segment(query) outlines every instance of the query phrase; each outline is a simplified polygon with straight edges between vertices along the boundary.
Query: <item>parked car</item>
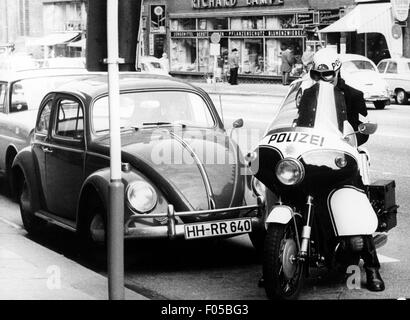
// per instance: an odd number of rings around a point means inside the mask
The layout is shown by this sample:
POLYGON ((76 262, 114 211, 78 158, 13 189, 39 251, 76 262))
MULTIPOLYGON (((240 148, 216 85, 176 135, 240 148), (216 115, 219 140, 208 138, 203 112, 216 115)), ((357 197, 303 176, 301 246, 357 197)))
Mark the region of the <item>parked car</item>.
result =
POLYGON ((57 58, 52 58, 44 60, 43 65, 42 67, 47 68, 82 68, 82 69, 86 68, 86 63, 85 58, 79 57, 55 57, 57 58))
POLYGON ((142 73, 155 74, 170 76, 168 70, 161 60, 155 57, 151 56, 144 56, 140 57, 139 62, 140 68, 142 73))
MULTIPOLYGON (((249 233, 254 239, 263 237, 264 228, 252 186, 241 172, 244 163, 240 150, 225 131, 224 126, 210 98, 203 90, 169 77, 135 74, 120 76, 120 106, 123 175, 125 203, 125 239, 152 238, 178 238, 193 239, 222 236, 226 237, 249 233)), ((17 154, 13 167, 13 180, 20 190, 19 199, 23 223, 28 232, 37 232, 45 221, 78 233, 85 244, 104 242, 110 178, 110 149, 108 87, 106 75, 70 83, 46 95, 40 106, 32 144, 17 154)), ((239 127, 244 124, 239 120, 234 127, 239 127)))
POLYGON ((409 103, 408 102, 410 91, 410 59, 406 58, 398 58, 396 59, 385 59, 380 61, 377 66, 378 70, 383 78, 386 80, 390 88, 392 89, 393 95, 397 103, 401 105, 409 103))
MULTIPOLYGON (((339 57, 342 62, 341 75, 348 85, 363 92, 365 101, 369 103, 373 103, 376 109, 384 109, 386 105, 390 105, 390 98, 391 94, 390 89, 387 83, 380 75, 377 71, 376 65, 369 59, 363 56, 354 54, 340 54, 339 57)), ((299 104, 302 95, 305 89, 311 87, 314 83, 309 74, 307 74, 300 79, 294 80, 297 82, 302 82, 301 87, 296 98, 296 103, 299 104)))
POLYGON ((47 70, 40 70, 24 71, 8 73, 0 73, 0 172, 6 175, 8 183, 9 191, 13 191, 11 183, 11 166, 15 157, 20 150, 29 145, 30 140, 34 129, 38 108, 45 94, 64 83, 68 81, 78 80, 91 75, 85 69, 59 69, 47 70))

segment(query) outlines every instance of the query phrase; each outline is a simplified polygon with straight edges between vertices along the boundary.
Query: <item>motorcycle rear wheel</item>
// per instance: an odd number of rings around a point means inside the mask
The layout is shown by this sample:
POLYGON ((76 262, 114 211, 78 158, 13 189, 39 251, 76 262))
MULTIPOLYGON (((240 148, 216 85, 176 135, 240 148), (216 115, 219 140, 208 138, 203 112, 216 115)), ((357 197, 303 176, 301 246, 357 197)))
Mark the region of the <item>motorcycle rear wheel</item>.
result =
POLYGON ((294 222, 290 221, 287 225, 275 224, 269 225, 265 241, 263 264, 263 274, 265 290, 269 299, 292 300, 297 299, 301 290, 304 276, 304 263, 297 259, 299 252, 297 244, 296 233, 294 229, 294 222))

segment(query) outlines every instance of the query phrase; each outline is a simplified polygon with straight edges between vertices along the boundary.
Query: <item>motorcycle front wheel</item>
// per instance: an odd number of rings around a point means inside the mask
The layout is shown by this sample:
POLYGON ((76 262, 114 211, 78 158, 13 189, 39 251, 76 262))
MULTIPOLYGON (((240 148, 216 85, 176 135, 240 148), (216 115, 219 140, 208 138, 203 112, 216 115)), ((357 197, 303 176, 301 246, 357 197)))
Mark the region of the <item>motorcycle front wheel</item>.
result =
POLYGON ((286 225, 278 224, 270 224, 268 228, 265 240, 263 263, 263 274, 265 290, 269 299, 293 300, 297 298, 302 287, 304 272, 304 263, 297 259, 299 253, 299 249, 297 243, 297 237, 293 220, 286 225))

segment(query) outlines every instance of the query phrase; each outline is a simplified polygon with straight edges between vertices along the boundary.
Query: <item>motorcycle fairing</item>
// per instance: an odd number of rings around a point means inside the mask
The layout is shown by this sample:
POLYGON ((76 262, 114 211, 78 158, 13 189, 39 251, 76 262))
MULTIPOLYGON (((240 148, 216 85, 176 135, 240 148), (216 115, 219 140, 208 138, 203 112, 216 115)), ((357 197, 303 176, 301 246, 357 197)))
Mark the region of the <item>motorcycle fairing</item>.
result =
POLYGON ((370 235, 371 235, 376 231, 378 224, 377 216, 365 192, 353 186, 345 186, 343 187, 332 191, 328 198, 328 207, 330 216, 336 236, 370 235))
POLYGON ((284 158, 298 158, 303 154, 312 150, 329 149, 339 150, 352 155, 357 159, 359 158, 355 141, 355 135, 349 135, 346 139, 342 138, 347 134, 354 133, 353 129, 347 120, 346 109, 342 92, 331 84, 324 82, 319 82, 304 92, 308 97, 301 100, 298 107, 296 103, 296 98, 298 90, 297 86, 292 88, 277 112, 272 123, 267 130, 262 140, 259 144, 258 148, 274 147, 280 150, 284 158))

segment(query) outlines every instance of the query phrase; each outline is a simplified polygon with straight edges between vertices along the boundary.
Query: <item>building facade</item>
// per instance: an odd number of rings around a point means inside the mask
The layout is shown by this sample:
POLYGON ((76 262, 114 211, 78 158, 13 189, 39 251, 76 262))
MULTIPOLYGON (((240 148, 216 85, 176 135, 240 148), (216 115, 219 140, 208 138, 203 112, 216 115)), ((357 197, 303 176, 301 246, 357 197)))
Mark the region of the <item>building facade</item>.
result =
MULTIPOLYGON (((240 63, 239 73, 243 76, 262 77, 280 76, 281 52, 287 47, 292 47, 296 56, 299 60, 307 45, 312 45, 316 47, 324 44, 318 35, 317 30, 330 24, 339 19, 345 8, 353 4, 353 0, 326 1, 312 0, 178 0, 172 1, 146 0, 144 4, 143 23, 143 54, 161 57, 163 51, 169 55, 171 72, 182 75, 187 74, 212 74, 216 65, 219 70, 227 69, 228 55, 234 47, 239 51, 240 63), (211 37, 214 33, 219 40, 216 46, 212 44, 211 37), (215 53, 219 57, 215 64, 214 57, 215 53)), ((293 73, 296 77, 301 70, 295 68, 293 73)))
POLYGON ((32 37, 41 36, 43 32, 42 24, 37 17, 42 17, 42 0, 0 0, 0 42, 5 43, 16 43, 16 49, 24 49, 24 37, 32 37))

